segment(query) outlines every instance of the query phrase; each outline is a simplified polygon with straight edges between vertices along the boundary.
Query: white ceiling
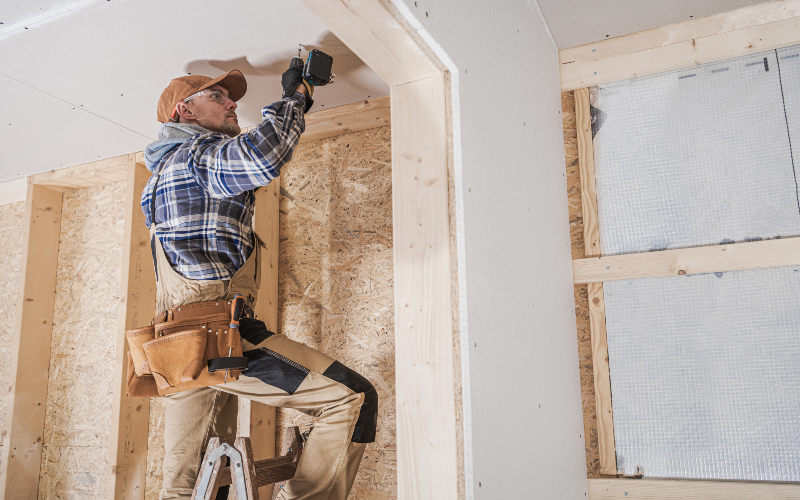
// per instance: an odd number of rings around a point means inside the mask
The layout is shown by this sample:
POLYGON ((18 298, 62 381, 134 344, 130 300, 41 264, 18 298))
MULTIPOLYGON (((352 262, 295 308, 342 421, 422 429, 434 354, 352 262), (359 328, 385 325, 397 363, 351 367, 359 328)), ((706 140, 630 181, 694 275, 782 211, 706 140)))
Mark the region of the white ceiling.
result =
POLYGON ((317 90, 313 111, 389 94, 389 87, 296 0, 227 1, 195 0, 1 0, 0 23, 0 95, 6 97, 0 106, 0 149, 0 181, 141 150, 156 137, 159 124, 154 116, 159 95, 172 78, 192 73, 214 77, 234 68, 241 70, 248 80, 248 94, 238 103, 241 126, 258 124, 262 107, 280 98, 280 76, 302 42, 305 53, 315 47, 333 55, 337 83, 317 90), (25 24, 29 19, 47 17, 49 12, 59 14, 34 24, 25 24), (19 28, 3 33, 17 24, 19 28))
POLYGON ((562 49, 645 30, 692 19, 737 9, 746 6, 760 3, 764 0, 537 0, 548 27, 558 48, 562 49))

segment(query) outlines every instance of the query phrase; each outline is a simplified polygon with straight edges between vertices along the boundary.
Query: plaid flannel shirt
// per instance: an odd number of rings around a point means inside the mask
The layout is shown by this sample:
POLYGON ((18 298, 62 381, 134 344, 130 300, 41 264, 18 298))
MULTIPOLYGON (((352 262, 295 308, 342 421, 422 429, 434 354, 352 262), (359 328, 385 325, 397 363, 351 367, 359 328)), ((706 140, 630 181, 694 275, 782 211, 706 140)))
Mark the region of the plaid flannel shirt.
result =
POLYGON ((280 174, 280 169, 289 161, 305 127, 304 114, 304 95, 296 93, 262 109, 263 121, 257 128, 233 138, 209 131, 195 135, 165 154, 153 167, 153 173, 142 193, 141 204, 148 228, 152 225, 151 205, 154 183, 158 181, 155 204, 156 234, 173 269, 186 278, 197 280, 231 279, 235 272, 241 268, 253 250, 252 220, 256 188, 267 185, 280 174))

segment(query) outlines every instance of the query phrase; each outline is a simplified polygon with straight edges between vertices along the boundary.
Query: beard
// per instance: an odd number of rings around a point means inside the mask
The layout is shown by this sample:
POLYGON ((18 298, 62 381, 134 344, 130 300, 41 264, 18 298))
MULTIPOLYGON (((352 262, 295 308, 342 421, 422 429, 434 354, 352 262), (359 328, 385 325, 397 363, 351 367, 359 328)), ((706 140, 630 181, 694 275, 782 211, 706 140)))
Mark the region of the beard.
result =
POLYGON ((215 132, 222 133, 231 137, 236 137, 242 131, 238 123, 231 123, 226 120, 228 119, 223 119, 221 123, 217 125, 215 132))

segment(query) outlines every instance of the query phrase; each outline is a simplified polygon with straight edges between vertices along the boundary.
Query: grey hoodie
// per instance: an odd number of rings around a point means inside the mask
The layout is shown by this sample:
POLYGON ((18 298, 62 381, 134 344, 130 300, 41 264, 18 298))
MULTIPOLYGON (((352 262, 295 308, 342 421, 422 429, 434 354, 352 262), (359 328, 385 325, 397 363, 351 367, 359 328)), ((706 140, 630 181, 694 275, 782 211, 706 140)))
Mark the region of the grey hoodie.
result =
POLYGON ((195 135, 201 134, 212 133, 211 131, 199 125, 169 122, 162 125, 159 131, 158 139, 147 146, 144 152, 146 166, 151 173, 157 163, 168 153, 195 135))

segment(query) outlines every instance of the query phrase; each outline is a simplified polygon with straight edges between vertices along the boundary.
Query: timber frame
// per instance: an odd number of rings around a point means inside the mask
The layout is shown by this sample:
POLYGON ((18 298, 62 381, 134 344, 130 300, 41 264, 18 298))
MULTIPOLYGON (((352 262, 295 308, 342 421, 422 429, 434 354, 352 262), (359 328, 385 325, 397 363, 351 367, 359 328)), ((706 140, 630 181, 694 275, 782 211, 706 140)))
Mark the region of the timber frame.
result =
MULTIPOLYGON (((743 270, 800 265, 800 237, 609 256, 601 256, 589 97, 589 86, 716 61, 800 43, 800 0, 779 0, 559 51, 562 91, 574 90, 585 251, 586 258, 573 260, 573 284, 588 284, 589 318, 591 333, 598 439, 601 474, 617 476, 627 471, 617 471, 603 291, 604 281, 743 270)), ((589 480, 589 500, 618 498, 622 496, 647 499, 800 499, 800 484, 642 479, 606 478, 589 480)))

